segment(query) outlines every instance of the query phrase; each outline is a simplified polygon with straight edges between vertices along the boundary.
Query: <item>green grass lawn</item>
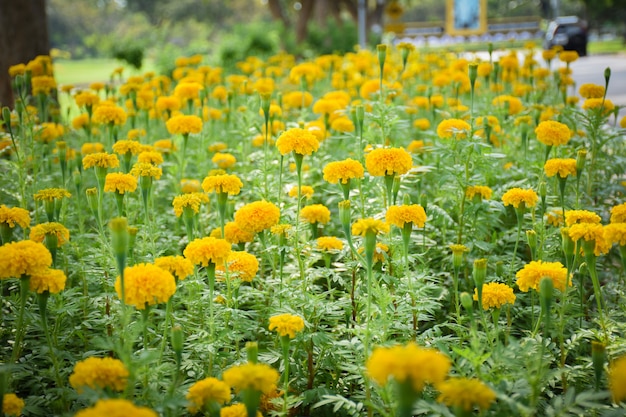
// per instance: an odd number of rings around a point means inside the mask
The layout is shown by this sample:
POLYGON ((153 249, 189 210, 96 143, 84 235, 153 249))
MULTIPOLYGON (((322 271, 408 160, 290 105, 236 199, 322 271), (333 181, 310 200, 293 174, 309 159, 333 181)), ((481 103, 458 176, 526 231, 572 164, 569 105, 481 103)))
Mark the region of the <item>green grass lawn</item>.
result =
POLYGON ((142 69, 138 70, 117 60, 110 58, 91 58, 87 59, 75 60, 58 59, 54 61, 55 73, 58 85, 70 84, 79 85, 99 81, 108 81, 113 70, 121 66, 125 68, 124 73, 125 77, 129 75, 138 75, 154 69, 154 65, 150 61, 146 61, 142 69))

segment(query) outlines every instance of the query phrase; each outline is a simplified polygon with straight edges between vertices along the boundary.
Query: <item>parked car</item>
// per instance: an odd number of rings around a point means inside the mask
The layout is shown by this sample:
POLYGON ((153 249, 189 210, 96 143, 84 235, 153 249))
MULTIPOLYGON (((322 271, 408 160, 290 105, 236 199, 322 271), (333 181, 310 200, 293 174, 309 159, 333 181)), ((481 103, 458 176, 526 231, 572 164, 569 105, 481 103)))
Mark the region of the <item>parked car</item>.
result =
POLYGON ((566 17, 560 17, 550 22, 546 31, 544 41, 544 48, 549 49, 558 45, 562 46, 564 50, 574 50, 578 52, 579 56, 586 56, 588 39, 587 30, 587 22, 575 16, 568 16, 566 17))

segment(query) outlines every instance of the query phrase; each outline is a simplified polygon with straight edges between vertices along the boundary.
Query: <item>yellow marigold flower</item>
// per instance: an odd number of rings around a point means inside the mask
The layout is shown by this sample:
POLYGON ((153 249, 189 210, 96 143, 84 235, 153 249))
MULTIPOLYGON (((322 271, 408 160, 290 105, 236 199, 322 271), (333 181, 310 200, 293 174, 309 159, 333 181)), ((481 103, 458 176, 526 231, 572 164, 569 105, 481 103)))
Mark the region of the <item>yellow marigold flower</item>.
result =
POLYGON ((578 52, 573 50, 569 51, 564 51, 559 52, 559 58, 562 62, 569 63, 576 61, 579 57, 578 52))
POLYGON ((223 153, 217 152, 212 158, 212 162, 217 166, 222 169, 227 169, 232 167, 236 162, 236 158, 232 154, 228 153, 223 153))
POLYGON ((621 356, 621 357, 613 361, 609 366, 608 374, 609 386, 614 402, 619 403, 626 399, 626 356, 621 356))
POLYGON ((612 223, 604 227, 605 238, 608 244, 612 245, 616 243, 622 246, 626 246, 626 223, 612 223))
POLYGON ((587 210, 567 210, 565 213, 565 222, 567 226, 571 226, 575 224, 582 223, 600 224, 601 220, 601 217, 595 213, 587 210))
POLYGON ((471 130, 471 126, 463 120, 459 119, 446 119, 439 123, 437 129, 437 133, 440 138, 445 139, 463 139, 467 138, 468 134, 471 130))
MULTIPOLYGON (((385 262, 387 256, 389 252, 389 247, 383 243, 377 242, 375 246, 373 261, 374 264, 381 262, 385 262)), ((359 247, 357 251, 359 254, 363 254, 366 248, 362 247, 359 247)))
POLYGON ((54 77, 45 75, 40 76, 35 76, 31 78, 32 94, 35 95, 41 94, 48 95, 53 90, 57 87, 54 77))
POLYGON ((104 145, 98 142, 94 142, 96 143, 84 143, 81 147, 81 154, 84 156, 91 154, 98 153, 103 153, 105 148, 104 149, 104 145))
POLYGON ((157 413, 147 407, 137 406, 125 399, 101 399, 96 402, 94 406, 77 412, 74 417, 125 417, 129 416, 138 417, 158 417, 157 413))
POLYGON ((84 169, 88 169, 93 167, 108 168, 115 168, 119 166, 119 160, 116 154, 109 154, 106 152, 99 152, 97 153, 91 153, 84 156, 82 161, 84 169))
MULTIPOLYGON (((484 285, 482 291, 482 305, 484 310, 488 310, 490 308, 501 308, 505 304, 514 304, 516 297, 512 288, 502 283, 493 282, 484 285)), ((475 289, 473 299, 478 301, 478 294, 477 289, 475 289)))
POLYGON ((521 206, 527 208, 534 207, 538 200, 538 196, 534 190, 530 189, 512 188, 507 191, 502 197, 502 200, 505 206, 511 205, 517 209, 521 206))
POLYGON ((179 255, 174 256, 165 256, 159 257, 154 260, 154 264, 158 267, 167 271, 173 275, 177 280, 183 280, 189 276, 194 273, 194 265, 187 259, 179 255))
POLYGON ((162 169, 150 163, 141 163, 137 162, 139 163, 134 164, 132 168, 130 173, 133 175, 143 177, 152 177, 158 180, 162 174, 162 169))
POLYGON ((595 242, 594 250, 594 254, 598 256, 609 251, 610 245, 605 238, 604 228, 601 224, 585 223, 577 223, 570 226, 568 231, 571 239, 575 241, 582 239, 587 242, 595 242))
POLYGON ((414 121, 413 124, 414 127, 420 130, 426 130, 430 129, 431 125, 430 121, 426 118, 419 118, 414 121))
MULTIPOLYGON (((124 271, 124 286, 125 298, 124 303, 135 306, 139 310, 145 309, 146 305, 153 305, 167 302, 176 290, 176 285, 174 277, 171 273, 152 264, 141 263, 130 267, 126 267, 124 271)), ((118 275, 115 285, 115 289, 119 297, 122 298, 121 289, 121 280, 118 275)))
POLYGON ((242 181, 240 180, 238 176, 230 174, 225 174, 221 175, 206 176, 202 183, 202 187, 205 192, 215 192, 216 194, 225 193, 232 195, 238 195, 243 185, 242 181))
POLYGON ((619 125, 621 128, 626 129, 626 116, 623 116, 620 120, 619 125))
POLYGON ((409 383, 415 392, 421 392, 427 383, 436 384, 444 381, 452 364, 449 358, 437 350, 418 346, 413 341, 404 346, 376 347, 367 361, 366 366, 368 375, 381 386, 385 386, 391 377, 399 383, 409 383))
POLYGON ((369 218, 361 219, 355 222, 352 226, 352 235, 359 235, 365 237, 368 232, 372 232, 376 234, 381 233, 389 233, 389 224, 383 221, 377 219, 369 218))
MULTIPOLYGON (((238 278, 242 281, 247 282, 252 282, 258 271, 259 267, 259 262, 255 256, 245 251, 231 251, 227 259, 228 270, 232 277, 238 278)), ((218 265, 216 269, 219 271, 224 271, 224 265, 218 265)))
POLYGON ((300 214, 301 219, 309 223, 318 223, 325 224, 330 221, 330 210, 325 206, 321 204, 313 204, 305 207, 301 209, 300 214))
POLYGON ((164 161, 163 157, 161 153, 157 151, 144 151, 138 154, 138 162, 141 163, 150 163, 155 165, 159 165, 163 163, 164 161))
POLYGON ((279 374, 275 369, 268 365, 260 363, 247 363, 240 365, 231 367, 223 372, 223 379, 225 383, 234 388, 236 392, 249 389, 266 394, 273 393, 276 389, 276 385, 279 378, 279 374))
POLYGON ((174 112, 180 110, 181 106, 181 101, 178 97, 174 96, 161 96, 157 98, 155 105, 156 109, 160 112, 168 111, 169 113, 174 112))
POLYGON ((571 133, 569 127, 566 125, 557 121, 547 120, 548 121, 543 121, 536 127, 535 132, 539 141, 548 146, 557 146, 566 144, 571 139, 571 133))
POLYGON ((79 107, 92 107, 97 105, 100 103, 100 99, 99 95, 94 93, 90 91, 82 91, 78 93, 74 96, 75 103, 79 107))
POLYGON ((399 228, 404 228, 405 224, 411 223, 419 227, 424 227, 427 217, 425 212, 422 206, 418 204, 414 204, 412 205, 390 206, 387 211, 386 216, 386 221, 389 223, 394 225, 399 228))
POLYGON ((112 148, 115 153, 121 155, 125 155, 127 152, 134 155, 140 152, 141 144, 134 140, 119 140, 114 144, 112 148))
POLYGON ((334 251, 339 251, 343 249, 343 242, 339 239, 335 237, 330 236, 318 237, 316 241, 316 246, 319 250, 327 252, 334 251))
POLYGON ((225 143, 221 142, 217 142, 210 144, 208 147, 209 152, 219 152, 227 149, 228 147, 225 143))
POLYGON ((64 126, 56 123, 42 123, 37 129, 35 133, 35 138, 45 143, 49 143, 63 135, 65 132, 64 126))
POLYGON ((23 209, 18 207, 14 207, 10 208, 4 205, 0 205, 0 224, 3 223, 14 229, 16 224, 23 228, 27 228, 30 224, 31 220, 28 210, 23 209))
POLYGON ((342 161, 329 162, 323 169, 323 179, 332 184, 337 184, 340 180, 342 184, 347 184, 350 179, 357 178, 363 178, 364 174, 364 169, 361 163, 357 161, 349 158, 342 161))
POLYGON ((171 134, 184 134, 182 135, 200 133, 202 130, 203 123, 201 118, 197 116, 193 115, 178 115, 170 118, 166 123, 167 130, 171 134))
POLYGON ((127 119, 127 115, 123 108, 116 105, 110 104, 99 104, 95 109, 92 116, 92 122, 99 124, 117 125, 119 126, 124 125, 127 119))
POLYGON ((60 293, 65 287, 66 279, 67 279, 65 274, 62 270, 52 269, 39 271, 30 275, 29 286, 30 290, 40 294, 46 291, 52 294, 60 293))
POLYGON ((199 181, 195 179, 187 179, 183 178, 180 182, 181 191, 184 193, 191 193, 200 192, 201 188, 201 185, 199 181))
POLYGON ((482 411, 487 410, 496 399, 496 395, 494 391, 478 379, 472 379, 455 377, 439 383, 436 387, 440 394, 436 400, 450 407, 456 407, 460 408, 466 412, 471 412, 476 406, 482 411))
POLYGON ((195 99, 199 97, 199 92, 203 89, 202 85, 196 82, 181 82, 175 87, 174 92, 175 96, 182 100, 191 100, 195 99))
MULTIPOLYGON (((232 405, 220 408, 220 417, 248 417, 248 413, 245 404, 241 403, 237 403, 232 405)), ((259 411, 257 411, 256 417, 263 417, 262 413, 259 411)))
POLYGON ((207 266, 211 263, 216 265, 223 264, 226 260, 231 251, 231 243, 225 240, 212 237, 205 237, 196 239, 189 243, 183 252, 183 255, 195 265, 207 266))
POLYGON ((198 213, 202 202, 208 202, 208 198, 205 194, 201 193, 187 193, 175 197, 172 203, 176 217, 180 217, 182 215, 185 208, 191 208, 194 213, 198 213))
POLYGON ((451 250, 453 254, 462 254, 466 252, 469 252, 469 250, 465 245, 459 244, 450 244, 449 247, 451 250))
POLYGON ((299 128, 291 128, 281 134, 277 140, 276 145, 280 153, 283 155, 293 152, 300 155, 310 155, 319 149, 319 141, 310 131, 299 128))
MULTIPOLYGON (((314 191, 313 187, 305 185, 301 186, 301 195, 306 198, 309 199, 313 196, 314 192, 314 191)), ((291 197, 297 198, 298 194, 298 186, 294 186, 289 190, 288 195, 291 197)))
POLYGON ((497 107, 508 108, 508 115, 514 115, 520 113, 523 109, 523 104, 519 98, 508 95, 503 95, 495 97, 492 101, 492 105, 497 107))
POLYGON ((304 320, 300 316, 289 314, 283 314, 270 317, 268 327, 270 331, 275 331, 282 337, 288 336, 291 339, 295 338, 295 334, 302 331, 304 328, 304 320))
POLYGON ((169 154, 177 150, 177 148, 172 140, 168 139, 160 139, 162 140, 157 140, 153 145, 155 149, 156 150, 160 152, 165 154, 169 154))
POLYGON ((34 199, 37 201, 47 201, 49 202, 62 199, 63 198, 68 198, 72 196, 66 189, 60 188, 49 188, 47 189, 43 189, 34 194, 34 199))
MULTIPOLYGON (((252 242, 254 239, 254 233, 247 231, 241 229, 237 223, 232 221, 225 224, 224 228, 225 240, 232 244, 238 244, 252 242)), ((214 237, 221 238, 221 229, 217 227, 210 235, 214 237)))
POLYGON ((343 133, 347 133, 354 132, 355 128, 354 124, 350 118, 346 117, 338 117, 331 122, 330 128, 335 131, 343 133))
POLYGON ((544 166, 544 171, 547 177, 552 177, 558 174, 560 178, 566 178, 571 175, 575 177, 577 173, 576 166, 576 159, 569 158, 565 159, 555 158, 547 160, 544 166))
POLYGON ((234 219, 237 224, 241 229, 255 234, 262 231, 270 228, 274 225, 278 223, 280 216, 280 209, 272 203, 264 201, 257 201, 245 205, 235 212, 234 219))
POLYGON ((487 186, 467 186, 465 193, 466 198, 471 200, 476 196, 481 199, 487 199, 487 200, 491 198, 492 192, 491 188, 487 186))
MULTIPOLYGON (((79 115, 72 119, 72 127, 77 130, 83 128, 87 129, 89 122, 89 115, 86 113, 84 113, 79 115)), ((103 148, 98 151, 102 151, 105 149, 103 148)), ((89 145, 87 143, 82 146, 89 145)))
POLYGON ((308 92, 295 91, 287 93, 283 96, 283 104, 288 108, 292 108, 309 107, 313 101, 313 96, 308 92))
POLYGON ((129 372, 120 360, 107 357, 102 358, 90 357, 82 361, 77 362, 74 367, 72 375, 69 378, 70 385, 80 393, 86 387, 93 389, 109 389, 115 391, 122 391, 126 388, 129 372))
POLYGON ((615 106, 612 101, 608 99, 596 98, 589 98, 584 101, 582 105, 582 109, 587 110, 593 110, 602 108, 603 114, 607 114, 614 110, 615 106))
POLYGON ((23 75, 26 71, 26 65, 22 63, 14 65, 13 65, 9 67, 8 72, 11 78, 18 76, 16 75, 23 75))
POLYGON ((69 241, 70 232, 66 227, 59 223, 55 222, 48 222, 37 225, 32 228, 30 232, 29 239, 36 242, 43 242, 46 235, 55 235, 58 240, 58 246, 61 246, 69 241))
MULTIPOLYGON (((567 269, 559 262, 544 262, 540 260, 538 261, 532 261, 524 266, 523 268, 516 273, 516 283, 521 291, 528 292, 530 288, 532 288, 539 292, 539 285, 542 278, 549 278, 552 280, 554 288, 564 291, 567 280, 567 269)), ((572 285, 571 280, 569 280, 569 285, 572 285)))
POLYGON ((105 179, 104 192, 115 192, 121 194, 125 194, 125 192, 134 192, 137 187, 137 179, 134 175, 130 174, 118 173, 110 173, 106 175, 105 179))
POLYGON ((13 417, 17 417, 21 416, 23 408, 25 404, 23 400, 12 393, 4 394, 2 404, 2 410, 1 410, 4 415, 13 417))
POLYGON ((423 153, 425 144, 423 140, 413 140, 407 147, 407 151, 411 153, 423 153))
POLYGON ((605 87, 603 86, 591 83, 586 83, 581 85, 579 89, 579 93, 582 97, 586 99, 593 98, 600 98, 604 97, 605 91, 605 87))
POLYGON ((366 157, 366 167, 371 176, 402 175, 406 173, 412 168, 413 162, 410 154, 402 148, 377 148, 368 153, 366 157))
POLYGON ((558 227, 565 223, 564 222, 563 214, 561 209, 552 209, 546 214, 547 216, 547 223, 555 227, 558 227))
POLYGON ((622 204, 615 206, 611 208, 611 212, 610 223, 626 223, 626 203, 622 203, 622 204))
POLYGON ((212 403, 217 403, 218 405, 222 405, 230 401, 231 396, 230 387, 224 382, 212 377, 208 377, 193 384, 189 389, 186 398, 190 403, 188 409, 190 413, 195 414, 203 410, 208 405, 212 403))
POLYGON ((332 99, 320 98, 322 99, 317 100, 313 107, 313 112, 316 114, 327 115, 331 115, 338 111, 343 109, 344 107, 340 101, 332 99))

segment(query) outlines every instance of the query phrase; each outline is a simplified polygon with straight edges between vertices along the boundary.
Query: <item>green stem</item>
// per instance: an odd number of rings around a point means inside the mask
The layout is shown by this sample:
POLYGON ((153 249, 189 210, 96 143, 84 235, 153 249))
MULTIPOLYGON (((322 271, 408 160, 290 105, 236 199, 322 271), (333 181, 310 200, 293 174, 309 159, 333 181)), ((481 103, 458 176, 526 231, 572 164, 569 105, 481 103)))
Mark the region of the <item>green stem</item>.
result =
POLYGON ((13 347, 12 356, 12 363, 16 363, 20 355, 22 342, 24 335, 24 316, 26 303, 29 293, 29 285, 30 277, 26 276, 22 276, 20 279, 20 301, 19 308, 17 325, 16 330, 16 339, 13 347))

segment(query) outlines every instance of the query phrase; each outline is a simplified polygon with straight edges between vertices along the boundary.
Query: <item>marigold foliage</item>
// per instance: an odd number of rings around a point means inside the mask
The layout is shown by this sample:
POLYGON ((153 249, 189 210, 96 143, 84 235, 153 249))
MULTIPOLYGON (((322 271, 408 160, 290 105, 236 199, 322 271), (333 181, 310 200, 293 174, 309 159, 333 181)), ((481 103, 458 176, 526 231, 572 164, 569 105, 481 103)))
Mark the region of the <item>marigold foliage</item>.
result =
POLYGON ((243 206, 235 213, 234 220, 241 229, 255 234, 267 229, 278 223, 280 216, 280 209, 272 203, 263 200, 250 203, 243 206))
POLYGON ((207 266, 211 263, 216 265, 223 264, 226 260, 231 251, 231 243, 223 239, 211 237, 205 237, 196 239, 189 243, 183 252, 184 256, 195 265, 207 266))
POLYGON ((127 192, 133 192, 136 190, 138 182, 136 177, 132 174, 118 173, 110 173, 106 175, 105 179, 104 192, 115 192, 120 194, 124 194, 127 192))
POLYGON ((367 171, 373 176, 398 175, 402 175, 406 173, 412 168, 413 164, 412 157, 407 151, 402 148, 377 148, 368 153, 365 159, 367 171))
POLYGON ((317 238, 316 243, 317 249, 328 252, 336 250, 336 251, 343 250, 343 242, 336 237, 330 236, 325 236, 317 238))
POLYGON ((330 210, 325 206, 321 204, 313 204, 305 207, 301 209, 300 214, 300 218, 305 221, 312 224, 316 223, 325 224, 330 221, 330 210))
MULTIPOLYGON (((482 292, 482 306, 484 310, 488 310, 490 308, 501 308, 505 304, 514 304, 516 298, 512 288, 505 284, 494 282, 483 285, 482 292)), ((478 293, 476 288, 472 299, 478 300, 478 293)))
POLYGON ((208 377, 193 384, 189 389, 186 398, 190 403, 188 410, 193 414, 200 412, 206 405, 212 402, 222 405, 230 401, 231 396, 230 387, 224 382, 212 377, 208 377))
POLYGON ((418 227, 424 227, 427 217, 425 212, 422 206, 418 204, 411 205, 391 206, 387 209, 386 217, 387 222, 400 228, 403 228, 406 223, 412 223, 418 227))
POLYGON ((538 200, 538 196, 534 190, 530 189, 512 188, 507 191, 502 197, 503 204, 506 206, 512 205, 516 209, 521 206, 527 208, 534 207, 538 200))
MULTIPOLYGON (((141 263, 124 269, 124 280, 125 304, 132 305, 141 310, 145 309, 146 305, 153 305, 167 302, 171 296, 176 292, 176 286, 175 279, 171 273, 152 264, 141 263)), ((121 279, 118 275, 115 285, 115 289, 119 297, 122 298, 121 287, 121 279)))
POLYGON ((224 174, 222 175, 214 175, 205 177, 202 183, 202 187, 205 192, 226 193, 230 195, 238 195, 243 186, 242 182, 238 176, 230 174, 224 174))
MULTIPOLYGON (((567 269, 559 262, 544 262, 540 260, 538 261, 532 261, 524 266, 521 270, 516 273, 517 282, 516 283, 521 291, 527 292, 532 288, 539 292, 539 285, 542 278, 550 278, 553 282, 554 287, 564 292, 567 280, 567 269)), ((572 284, 571 280, 569 280, 570 287, 572 284)))
POLYGON ((23 240, 25 241, 11 242, 0 246, 0 279, 15 278, 20 278, 25 275, 29 276, 46 270, 52 263, 52 258, 50 253, 46 247, 41 243, 35 242, 31 240, 23 240))
POLYGON ((77 412, 74 417, 127 417, 131 416, 136 417, 158 417, 158 414, 149 408, 135 405, 130 401, 123 399, 101 399, 96 402, 94 406, 77 412))
POLYGON ((342 185, 354 178, 363 178, 364 174, 364 168, 360 162, 349 158, 347 160, 331 162, 326 165, 323 170, 323 179, 332 184, 336 184, 341 181, 342 185))
POLYGON ((437 384, 445 380, 451 366, 451 362, 449 358, 440 352, 434 349, 420 347, 412 341, 403 346, 383 347, 376 347, 368 360, 366 366, 368 375, 381 386, 385 386, 390 378, 400 383, 409 382, 415 392, 421 392, 427 384, 437 384))
POLYGON ((166 128, 170 134, 181 134, 185 135, 199 133, 202 131, 203 123, 202 119, 200 117, 193 115, 177 115, 170 118, 166 123, 166 128))
POLYGON ((178 280, 183 280, 189 276, 194 273, 194 266, 189 260, 182 256, 178 255, 174 256, 165 256, 154 259, 154 264, 158 267, 165 270, 169 272, 178 280))
POLYGON ((2 413, 7 416, 16 417, 21 416, 23 408, 25 404, 23 400, 13 393, 8 393, 3 395, 2 409, 2 413))
POLYGON ((442 139, 466 139, 472 127, 468 123, 463 120, 459 119, 447 119, 440 122, 437 128, 437 135, 442 139))
POLYGON ((106 389, 114 391, 122 391, 126 388, 129 372, 126 367, 120 360, 108 357, 101 358, 95 357, 90 357, 75 364, 73 372, 69 378, 70 385, 80 393, 87 387, 93 389, 106 389))
POLYGON ((291 128, 282 133, 278 138, 276 142, 276 145, 282 156, 292 152, 301 155, 310 155, 319 149, 319 141, 310 131, 299 128, 291 128))
POLYGON ((352 234, 361 236, 365 237, 368 232, 377 234, 382 233, 388 233, 390 228, 388 223, 384 222, 384 221, 372 218, 368 218, 357 220, 352 226, 352 234))
POLYGON ((566 125, 557 121, 547 120, 548 121, 543 121, 536 127, 535 132, 538 140, 542 143, 548 146, 557 146, 566 144, 571 139, 571 133, 569 127, 566 125))
POLYGON ((455 377, 437 384, 437 390, 441 393, 436 400, 450 407, 457 407, 467 412, 471 411, 476 407, 482 411, 487 410, 496 399, 496 395, 494 391, 481 381, 476 379, 461 378, 455 377))
POLYGON ((554 158, 546 161, 544 167, 544 171, 547 177, 552 177, 558 174, 559 178, 566 178, 571 175, 572 176, 577 176, 576 163, 576 159, 568 158, 566 159, 554 158))
POLYGON ((268 394, 275 391, 277 382, 279 378, 279 374, 275 369, 268 365, 260 363, 248 363, 234 366, 224 371, 222 377, 224 382, 235 389, 236 392, 248 389, 260 392, 264 394, 268 394))
POLYGON ((0 206, 0 223, 3 223, 7 225, 11 228, 15 228, 16 224, 23 228, 27 228, 30 224, 31 221, 29 211, 22 208, 16 207, 8 207, 4 204, 0 206))

